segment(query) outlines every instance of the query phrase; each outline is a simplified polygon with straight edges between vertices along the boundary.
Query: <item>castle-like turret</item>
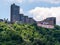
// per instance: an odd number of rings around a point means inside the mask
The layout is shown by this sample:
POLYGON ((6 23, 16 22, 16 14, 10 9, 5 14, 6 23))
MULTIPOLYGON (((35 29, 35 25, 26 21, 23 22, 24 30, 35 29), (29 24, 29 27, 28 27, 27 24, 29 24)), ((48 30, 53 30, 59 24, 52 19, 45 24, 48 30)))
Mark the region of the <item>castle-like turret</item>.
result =
POLYGON ((14 4, 12 4, 11 7, 11 22, 14 22, 19 21, 19 11, 20 9, 18 8, 20 7, 14 4))

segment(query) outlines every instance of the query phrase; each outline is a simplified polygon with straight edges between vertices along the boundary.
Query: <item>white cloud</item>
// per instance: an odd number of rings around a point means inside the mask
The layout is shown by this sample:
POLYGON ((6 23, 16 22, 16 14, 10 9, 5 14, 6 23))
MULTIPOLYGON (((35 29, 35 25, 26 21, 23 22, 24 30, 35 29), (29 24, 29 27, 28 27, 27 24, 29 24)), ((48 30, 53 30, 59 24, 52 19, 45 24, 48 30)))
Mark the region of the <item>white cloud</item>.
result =
POLYGON ((21 7, 20 10, 20 14, 24 14, 24 11, 21 7))
POLYGON ((3 0, 10 3, 22 3, 24 1, 22 0, 3 0))
POLYGON ((32 3, 35 2, 33 3, 38 2, 42 2, 40 1, 44 2, 51 3, 57 4, 60 3, 60 0, 5 0, 3 1, 8 1, 10 3, 11 2, 15 3, 14 2, 20 3, 24 2, 27 3, 28 2, 32 3))
POLYGON ((33 18, 38 21, 40 21, 48 17, 56 17, 57 21, 57 24, 60 24, 60 7, 54 7, 48 8, 40 7, 36 7, 36 8, 29 11, 30 14, 33 15, 33 18))
POLYGON ((48 2, 53 3, 60 3, 60 0, 47 0, 48 2))
POLYGON ((53 3, 60 3, 60 0, 29 0, 29 2, 42 2, 40 1, 44 2, 53 3))

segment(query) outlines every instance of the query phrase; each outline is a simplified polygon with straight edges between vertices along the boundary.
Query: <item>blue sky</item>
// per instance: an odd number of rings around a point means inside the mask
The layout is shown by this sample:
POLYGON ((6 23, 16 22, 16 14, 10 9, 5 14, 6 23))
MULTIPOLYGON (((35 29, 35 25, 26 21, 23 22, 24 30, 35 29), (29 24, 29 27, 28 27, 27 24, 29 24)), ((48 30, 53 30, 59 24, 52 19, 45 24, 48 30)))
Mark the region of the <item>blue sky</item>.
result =
POLYGON ((57 24, 60 25, 60 21, 59 16, 60 18, 60 12, 59 14, 60 10, 60 0, 1 0, 0 3, 0 19, 8 18, 10 21, 10 8, 11 4, 15 3, 16 5, 20 6, 21 10, 21 13, 25 13, 24 14, 32 17, 36 20, 38 20, 36 21, 42 20, 48 17, 51 17, 52 16, 57 18, 57 24))

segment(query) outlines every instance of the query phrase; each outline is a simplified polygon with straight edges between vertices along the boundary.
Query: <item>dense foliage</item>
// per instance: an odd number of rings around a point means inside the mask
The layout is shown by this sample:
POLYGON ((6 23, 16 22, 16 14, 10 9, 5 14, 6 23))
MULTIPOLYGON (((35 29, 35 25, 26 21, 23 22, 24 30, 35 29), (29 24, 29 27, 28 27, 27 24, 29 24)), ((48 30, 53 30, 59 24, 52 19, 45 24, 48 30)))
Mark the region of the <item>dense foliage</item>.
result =
POLYGON ((60 26, 55 26, 55 28, 53 29, 48 29, 40 27, 39 27, 35 24, 16 24, 18 23, 13 24, 9 24, 2 22, 0 22, 0 45, 60 45, 60 26))

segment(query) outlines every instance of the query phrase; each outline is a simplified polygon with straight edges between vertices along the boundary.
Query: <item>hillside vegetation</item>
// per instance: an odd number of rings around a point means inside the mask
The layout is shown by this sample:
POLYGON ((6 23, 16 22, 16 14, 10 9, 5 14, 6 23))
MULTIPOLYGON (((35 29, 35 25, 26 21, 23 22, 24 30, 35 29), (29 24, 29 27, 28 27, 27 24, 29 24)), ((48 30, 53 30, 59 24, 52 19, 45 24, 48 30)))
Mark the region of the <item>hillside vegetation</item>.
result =
POLYGON ((60 45, 60 26, 56 25, 54 29, 48 29, 40 27, 39 27, 35 24, 16 24, 18 23, 13 24, 9 24, 2 22, 0 22, 0 45, 60 45))

